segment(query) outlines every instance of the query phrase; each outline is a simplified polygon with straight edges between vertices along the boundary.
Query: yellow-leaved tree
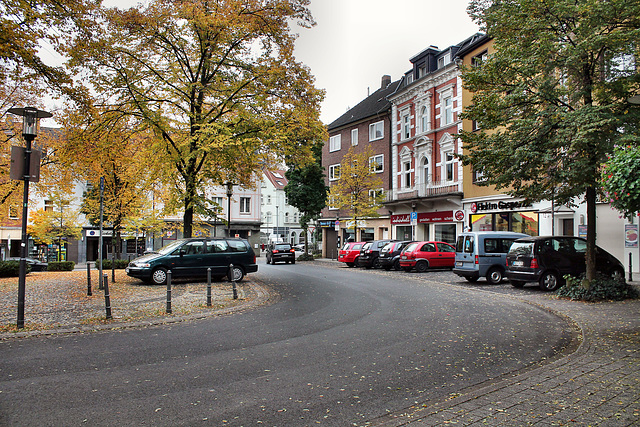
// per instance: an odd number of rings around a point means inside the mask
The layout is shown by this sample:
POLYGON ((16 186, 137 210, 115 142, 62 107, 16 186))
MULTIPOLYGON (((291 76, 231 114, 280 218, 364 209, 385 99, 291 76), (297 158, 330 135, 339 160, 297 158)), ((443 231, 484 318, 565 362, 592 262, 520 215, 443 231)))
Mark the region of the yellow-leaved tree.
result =
POLYGON ((108 9, 96 21, 96 27, 68 53, 71 66, 87 78, 83 82, 97 93, 93 104, 114 114, 104 117, 105 123, 123 117, 136 120, 139 126, 154 132, 153 147, 162 167, 161 176, 166 186, 170 186, 174 205, 179 204, 183 217, 183 231, 185 238, 192 235, 195 213, 206 210, 205 188, 230 182, 250 187, 261 168, 283 161, 285 156, 312 161, 310 146, 299 141, 313 141, 324 137, 325 129, 318 117, 324 93, 313 86, 314 79, 307 67, 296 61, 293 53, 296 36, 290 27, 294 21, 307 28, 314 24, 308 8, 309 0, 266 0, 258 2, 239 0, 185 0, 178 2, 151 0, 148 4, 126 10, 108 9))
POLYGON ((358 240, 358 220, 380 216, 377 211, 385 197, 382 179, 373 172, 376 168, 374 163, 370 163, 375 153, 371 147, 360 153, 355 153, 353 145, 343 158, 340 167, 339 178, 330 185, 328 206, 347 212, 353 225, 355 239, 358 240))

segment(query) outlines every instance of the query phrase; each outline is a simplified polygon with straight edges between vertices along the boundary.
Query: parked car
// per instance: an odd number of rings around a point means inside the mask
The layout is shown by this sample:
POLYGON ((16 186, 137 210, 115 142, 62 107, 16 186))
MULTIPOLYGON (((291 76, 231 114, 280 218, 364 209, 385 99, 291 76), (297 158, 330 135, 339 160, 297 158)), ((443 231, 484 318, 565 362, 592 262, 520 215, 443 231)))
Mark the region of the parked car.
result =
POLYGON ((267 250, 266 256, 266 260, 268 264, 274 264, 283 261, 283 262, 295 264, 295 250, 290 243, 276 243, 274 244, 270 244, 267 250))
POLYGON ((396 241, 387 243, 381 250, 379 257, 379 262, 381 267, 388 271, 392 269, 397 270, 401 270, 400 261, 400 257, 401 253, 406 246, 413 241, 396 241))
POLYGON ((506 256, 513 242, 520 238, 527 237, 527 234, 512 232, 502 232, 487 231, 483 232, 465 232, 458 235, 456 246, 456 254, 455 258, 456 262, 453 272, 459 276, 463 277, 470 282, 475 282, 481 277, 485 277, 488 282, 492 284, 498 284, 503 280, 505 268, 506 256))
POLYGON ((156 251, 132 260, 125 270, 129 276, 141 279, 156 284, 165 284, 167 279, 167 271, 171 271, 173 277, 206 277, 208 268, 211 268, 212 277, 219 278, 229 274, 229 265, 233 264, 232 276, 235 281, 239 281, 248 273, 256 272, 258 268, 255 253, 246 239, 204 238, 179 239, 156 251))
MULTIPOLYGON (((28 257, 25 257, 25 260, 28 267, 30 267, 31 271, 47 271, 48 267, 48 263, 40 261, 40 260, 28 257)), ((10 257, 12 258, 7 258, 6 261, 15 261, 20 262, 21 258, 19 257, 10 257)))
MULTIPOLYGON (((506 276, 514 287, 522 287, 528 282, 537 282, 542 290, 553 291, 565 284, 563 276, 568 275, 578 277, 586 271, 586 256, 587 243, 585 239, 571 236, 539 236, 519 239, 514 242, 506 258, 506 276)), ((596 247, 596 267, 597 271, 621 281, 625 281, 624 272, 624 266, 620 261, 600 247, 596 247)))
POLYGON ((384 240, 377 240, 365 243, 360 250, 360 255, 358 261, 358 265, 362 267, 369 268, 380 268, 379 257, 381 249, 388 243, 392 241, 391 239, 386 239, 384 240))
POLYGON ((346 263, 348 267, 353 267, 358 264, 358 259, 360 255, 360 250, 365 243, 366 242, 346 242, 343 246, 339 251, 338 256, 338 261, 346 263))
POLYGON ((421 241, 408 244, 402 252, 400 258, 400 265, 402 269, 408 272, 415 268, 419 272, 423 272, 430 268, 452 268, 455 263, 455 248, 451 245, 445 242, 429 241, 421 241))

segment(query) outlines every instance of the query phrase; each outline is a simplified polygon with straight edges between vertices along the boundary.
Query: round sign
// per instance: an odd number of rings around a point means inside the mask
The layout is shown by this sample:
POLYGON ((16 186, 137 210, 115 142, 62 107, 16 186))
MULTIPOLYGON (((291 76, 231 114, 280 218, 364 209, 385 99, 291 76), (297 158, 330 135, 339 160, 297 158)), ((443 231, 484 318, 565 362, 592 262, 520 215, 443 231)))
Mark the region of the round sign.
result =
POLYGON ((475 202, 471 204, 471 208, 470 209, 472 213, 476 213, 477 211, 477 205, 475 202))
POLYGON ((460 210, 456 210, 454 216, 457 221, 463 221, 464 219, 464 211, 460 210))

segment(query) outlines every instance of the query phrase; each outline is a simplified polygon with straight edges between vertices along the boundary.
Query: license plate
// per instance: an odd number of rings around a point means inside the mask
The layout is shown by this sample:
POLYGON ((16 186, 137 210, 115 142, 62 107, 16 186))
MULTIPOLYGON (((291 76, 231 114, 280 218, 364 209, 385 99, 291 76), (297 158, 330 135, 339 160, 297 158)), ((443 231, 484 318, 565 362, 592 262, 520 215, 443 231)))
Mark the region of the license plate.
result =
POLYGON ((518 267, 524 266, 524 262, 522 261, 513 261, 512 265, 518 267))

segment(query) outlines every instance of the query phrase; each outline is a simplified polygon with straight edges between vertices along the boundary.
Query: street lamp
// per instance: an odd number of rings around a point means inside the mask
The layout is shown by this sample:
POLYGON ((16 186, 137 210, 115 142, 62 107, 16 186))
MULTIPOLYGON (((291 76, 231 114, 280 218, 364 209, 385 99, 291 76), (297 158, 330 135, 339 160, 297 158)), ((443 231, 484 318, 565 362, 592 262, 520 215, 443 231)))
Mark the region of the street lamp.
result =
POLYGON ((28 245, 27 233, 28 200, 29 182, 31 174, 30 168, 32 148, 31 147, 32 141, 37 137, 37 129, 38 119, 52 117, 51 113, 30 107, 24 108, 12 108, 8 110, 9 113, 23 117, 23 129, 22 134, 25 140, 26 144, 24 152, 24 163, 22 179, 24 182, 23 199, 22 220, 21 255, 19 269, 18 308, 17 319, 17 328, 24 328, 24 310, 26 287, 26 261, 28 245))
POLYGON ((226 184, 226 194, 228 198, 228 218, 227 231, 228 237, 231 237, 231 232, 230 228, 231 220, 231 198, 233 194, 233 187, 234 183, 228 182, 226 184))

